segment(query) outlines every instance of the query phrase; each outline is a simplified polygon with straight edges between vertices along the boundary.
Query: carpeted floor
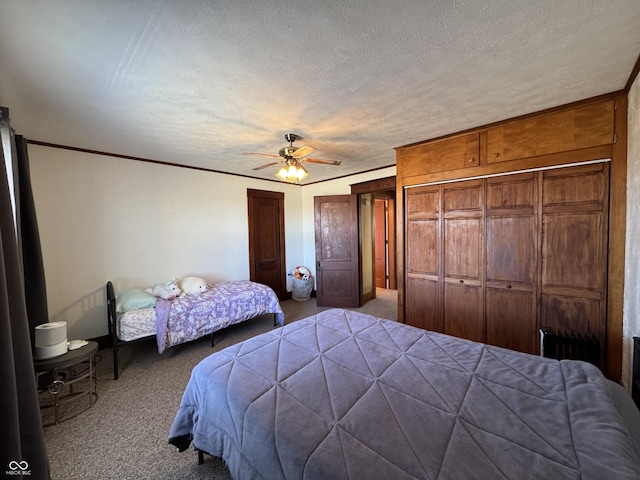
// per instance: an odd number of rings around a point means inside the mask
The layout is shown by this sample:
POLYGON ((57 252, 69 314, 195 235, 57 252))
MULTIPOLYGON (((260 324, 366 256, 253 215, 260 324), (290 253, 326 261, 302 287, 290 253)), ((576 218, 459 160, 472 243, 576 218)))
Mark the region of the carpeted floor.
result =
MULTIPOLYGON (((128 346, 120 350, 120 379, 113 381, 112 354, 110 349, 98 351, 100 361, 97 368, 98 386, 98 399, 92 408, 62 423, 44 429, 53 480, 94 479, 120 479, 231 479, 225 464, 206 455, 204 465, 198 465, 196 454, 191 450, 181 453, 167 443, 168 433, 192 369, 199 361, 214 352, 238 342, 274 328, 272 316, 265 316, 231 327, 215 335, 216 346, 212 348, 208 337, 172 348, 160 355, 153 340, 128 346)), ((397 321, 397 291, 377 289, 377 298, 354 310, 397 321)), ((317 305, 314 297, 307 302, 282 301, 286 324, 327 309, 317 305)))

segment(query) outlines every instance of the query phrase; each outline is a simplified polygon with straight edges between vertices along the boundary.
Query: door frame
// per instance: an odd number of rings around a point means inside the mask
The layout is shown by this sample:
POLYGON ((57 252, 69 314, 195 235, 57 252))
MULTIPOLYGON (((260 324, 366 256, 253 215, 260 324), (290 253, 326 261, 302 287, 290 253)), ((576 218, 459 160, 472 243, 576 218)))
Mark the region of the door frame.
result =
MULTIPOLYGON (((368 194, 372 194, 372 198, 381 198, 393 200, 397 206, 396 192, 397 188, 396 181, 396 176, 392 176, 351 185, 351 194, 358 194, 359 202, 361 195, 368 194)), ((389 287, 394 290, 398 288, 397 273, 397 251, 396 247, 397 243, 397 220, 395 217, 396 211, 388 212, 389 240, 390 243, 389 248, 389 287)), ((372 272, 372 281, 375 286, 375 268, 372 272)), ((375 245, 373 245, 373 255, 375 255, 375 245)), ((373 298, 375 298, 375 287, 373 293, 373 298)))

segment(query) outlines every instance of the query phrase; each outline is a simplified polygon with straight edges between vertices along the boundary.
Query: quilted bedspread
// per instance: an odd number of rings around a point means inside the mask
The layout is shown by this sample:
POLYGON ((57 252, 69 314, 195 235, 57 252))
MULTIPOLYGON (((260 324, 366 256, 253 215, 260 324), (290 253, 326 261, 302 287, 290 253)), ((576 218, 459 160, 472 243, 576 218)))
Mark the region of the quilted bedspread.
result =
POLYGON ((455 338, 355 312, 335 309, 292 323, 227 348, 204 359, 194 369, 169 435, 169 442, 184 451, 192 442, 196 448, 225 459, 235 479, 455 479, 640 479, 640 444, 632 426, 640 425, 639 414, 622 388, 605 379, 593 365, 575 361, 556 361, 455 338))
POLYGON ((161 353, 169 347, 197 339, 236 323, 244 321, 265 314, 271 313, 275 314, 280 325, 284 325, 284 315, 277 296, 273 290, 266 285, 250 281, 229 281, 209 285, 209 290, 198 295, 189 295, 178 297, 172 301, 157 299, 156 304, 157 339, 158 351, 161 353))

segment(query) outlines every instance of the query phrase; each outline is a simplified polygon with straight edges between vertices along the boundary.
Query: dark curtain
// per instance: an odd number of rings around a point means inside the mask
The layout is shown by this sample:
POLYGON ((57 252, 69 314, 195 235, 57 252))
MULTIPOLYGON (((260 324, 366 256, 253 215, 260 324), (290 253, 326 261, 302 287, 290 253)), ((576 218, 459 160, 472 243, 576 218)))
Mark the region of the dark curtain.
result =
MULTIPOLYGON (((2 392, 0 399, 0 427, 3 433, 0 470, 6 477, 17 476, 40 479, 50 478, 33 365, 29 316, 25 294, 23 256, 19 245, 14 218, 7 171, 4 167, 5 155, 10 155, 2 148, 3 167, 0 171, 0 370, 2 392)), ((0 126, 5 140, 8 129, 8 112, 3 108, 0 126)), ((29 226, 20 232, 23 238, 31 228, 29 226)), ((23 252, 29 257, 28 247, 23 252)), ((34 209, 25 206, 25 211, 34 209)), ((16 198, 16 205, 22 200, 16 198)), ((19 216, 18 225, 23 220, 19 216)), ((30 186, 25 191, 31 192, 30 186)))
POLYGON ((39 234, 31 185, 29 162, 26 141, 21 135, 15 135, 17 165, 18 169, 20 230, 19 236, 23 265, 25 296, 31 341, 33 346, 35 327, 49 321, 44 271, 39 234))

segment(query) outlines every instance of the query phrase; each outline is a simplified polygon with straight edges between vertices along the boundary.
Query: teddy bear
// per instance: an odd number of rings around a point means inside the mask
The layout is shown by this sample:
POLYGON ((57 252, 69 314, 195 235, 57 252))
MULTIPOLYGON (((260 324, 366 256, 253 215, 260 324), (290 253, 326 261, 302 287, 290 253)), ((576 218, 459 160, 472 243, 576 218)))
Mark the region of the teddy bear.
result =
POLYGON ((207 282, 203 279, 199 277, 185 277, 179 280, 178 285, 181 291, 186 295, 197 295, 202 293, 208 290, 208 286, 207 282))
POLYGON ((182 293, 180 289, 177 284, 177 279, 173 278, 169 280, 162 284, 157 284, 144 290, 145 292, 150 294, 156 297, 171 301, 182 293))

